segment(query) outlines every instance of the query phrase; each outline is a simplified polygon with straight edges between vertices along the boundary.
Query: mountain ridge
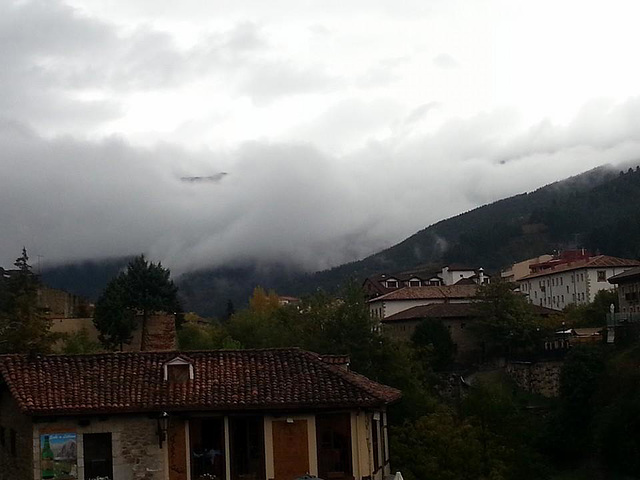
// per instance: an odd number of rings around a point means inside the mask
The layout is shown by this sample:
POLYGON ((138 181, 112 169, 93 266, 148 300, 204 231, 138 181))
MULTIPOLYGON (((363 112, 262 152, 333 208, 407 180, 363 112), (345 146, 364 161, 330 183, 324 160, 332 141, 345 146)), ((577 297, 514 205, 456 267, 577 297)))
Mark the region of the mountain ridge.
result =
MULTIPOLYGON (((314 273, 306 273, 281 264, 256 266, 251 264, 200 269, 176 277, 186 309, 205 315, 224 316, 229 300, 237 307, 245 305, 254 287, 259 285, 285 295, 304 295, 320 288, 331 292, 337 290, 349 279, 361 281, 368 276, 383 271, 392 272, 412 269, 420 265, 432 265, 434 269, 447 263, 464 263, 495 272, 511 263, 557 250, 580 247, 619 256, 640 258, 640 213, 633 207, 640 204, 640 168, 623 170, 607 165, 547 185, 530 192, 519 194, 487 204, 439 221, 418 231, 397 244, 362 259, 314 273)), ((73 279, 63 282, 65 267, 43 272, 44 281, 79 294, 84 294, 73 279)), ((119 262, 114 260, 108 266, 111 272, 125 266, 128 256, 119 262)), ((94 288, 90 297, 95 298, 97 292, 94 288)), ((94 273, 100 271, 93 265, 94 273)))

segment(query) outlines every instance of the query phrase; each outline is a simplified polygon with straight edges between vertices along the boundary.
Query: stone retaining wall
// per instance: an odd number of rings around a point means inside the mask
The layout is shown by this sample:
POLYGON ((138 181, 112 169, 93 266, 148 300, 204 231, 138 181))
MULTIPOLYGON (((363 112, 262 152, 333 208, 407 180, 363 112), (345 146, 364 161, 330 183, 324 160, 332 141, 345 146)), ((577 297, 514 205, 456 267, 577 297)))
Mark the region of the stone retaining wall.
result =
POLYGON ((512 361, 507 363, 506 370, 509 375, 516 383, 519 387, 528 392, 542 395, 546 397, 556 397, 559 395, 560 383, 560 374, 563 363, 562 361, 519 362, 512 361))

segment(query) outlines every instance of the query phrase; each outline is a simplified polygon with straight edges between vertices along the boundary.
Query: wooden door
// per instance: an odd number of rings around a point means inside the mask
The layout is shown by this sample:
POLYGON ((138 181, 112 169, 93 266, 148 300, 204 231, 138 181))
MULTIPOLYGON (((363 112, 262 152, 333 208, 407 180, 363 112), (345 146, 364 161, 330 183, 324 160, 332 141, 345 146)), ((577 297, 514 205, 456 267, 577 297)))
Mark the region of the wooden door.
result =
POLYGON ((185 420, 175 418, 171 418, 169 423, 167 435, 167 440, 166 444, 168 449, 169 469, 169 480, 187 480, 187 449, 185 420))
POLYGON ((275 480, 292 480, 309 472, 309 461, 308 428, 306 420, 297 420, 292 423, 288 423, 285 421, 273 421, 272 427, 275 480))

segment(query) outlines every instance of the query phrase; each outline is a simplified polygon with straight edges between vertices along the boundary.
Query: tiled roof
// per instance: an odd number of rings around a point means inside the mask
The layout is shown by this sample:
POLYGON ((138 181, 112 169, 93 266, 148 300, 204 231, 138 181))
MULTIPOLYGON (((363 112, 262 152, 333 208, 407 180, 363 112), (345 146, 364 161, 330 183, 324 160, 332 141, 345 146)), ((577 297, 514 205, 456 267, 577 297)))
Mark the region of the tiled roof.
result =
MULTIPOLYGON (((414 320, 426 318, 438 318, 442 319, 453 318, 468 318, 479 317, 479 312, 476 303, 440 303, 413 307, 385 318, 380 321, 383 323, 391 323, 401 321, 414 320)), ((536 315, 546 316, 558 314, 560 312, 548 308, 532 304, 531 308, 536 315)))
POLYGON ((551 275, 562 272, 586 268, 608 268, 621 267, 619 268, 640 266, 640 261, 615 257, 604 255, 597 255, 589 258, 561 264, 555 267, 533 273, 521 278, 520 281, 551 275))
POLYGON ((413 307, 382 319, 381 322, 384 323, 425 318, 460 318, 473 317, 478 315, 476 305, 469 303, 440 303, 413 307))
POLYGON ((178 352, 135 352, 86 355, 52 355, 46 356, 0 355, 0 373, 21 410, 29 415, 45 415, 169 411, 303 410, 381 406, 398 400, 401 393, 397 390, 378 383, 326 361, 319 355, 298 349, 266 349, 262 350, 231 350, 196 352, 188 352, 188 357, 193 363, 195 378, 184 383, 170 383, 164 380, 163 364, 182 354, 178 352))
POLYGON ((640 267, 635 267, 637 268, 632 268, 622 273, 613 276, 608 279, 609 282, 613 284, 622 283, 640 278, 640 267))
POLYGON ((375 298, 369 301, 372 302, 382 300, 386 301, 391 300, 414 300, 435 299, 468 298, 475 297, 479 285, 449 285, 447 286, 432 286, 410 287, 405 287, 375 298))

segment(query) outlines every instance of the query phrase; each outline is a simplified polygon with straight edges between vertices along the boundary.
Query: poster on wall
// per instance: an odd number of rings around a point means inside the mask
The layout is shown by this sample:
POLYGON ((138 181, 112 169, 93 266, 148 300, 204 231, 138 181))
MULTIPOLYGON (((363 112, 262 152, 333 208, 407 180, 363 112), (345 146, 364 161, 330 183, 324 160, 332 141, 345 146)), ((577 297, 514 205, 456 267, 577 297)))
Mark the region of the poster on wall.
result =
POLYGON ((40 436, 41 470, 41 479, 50 480, 50 479, 61 480, 77 480, 77 445, 75 433, 61 433, 59 434, 46 434, 40 436))

